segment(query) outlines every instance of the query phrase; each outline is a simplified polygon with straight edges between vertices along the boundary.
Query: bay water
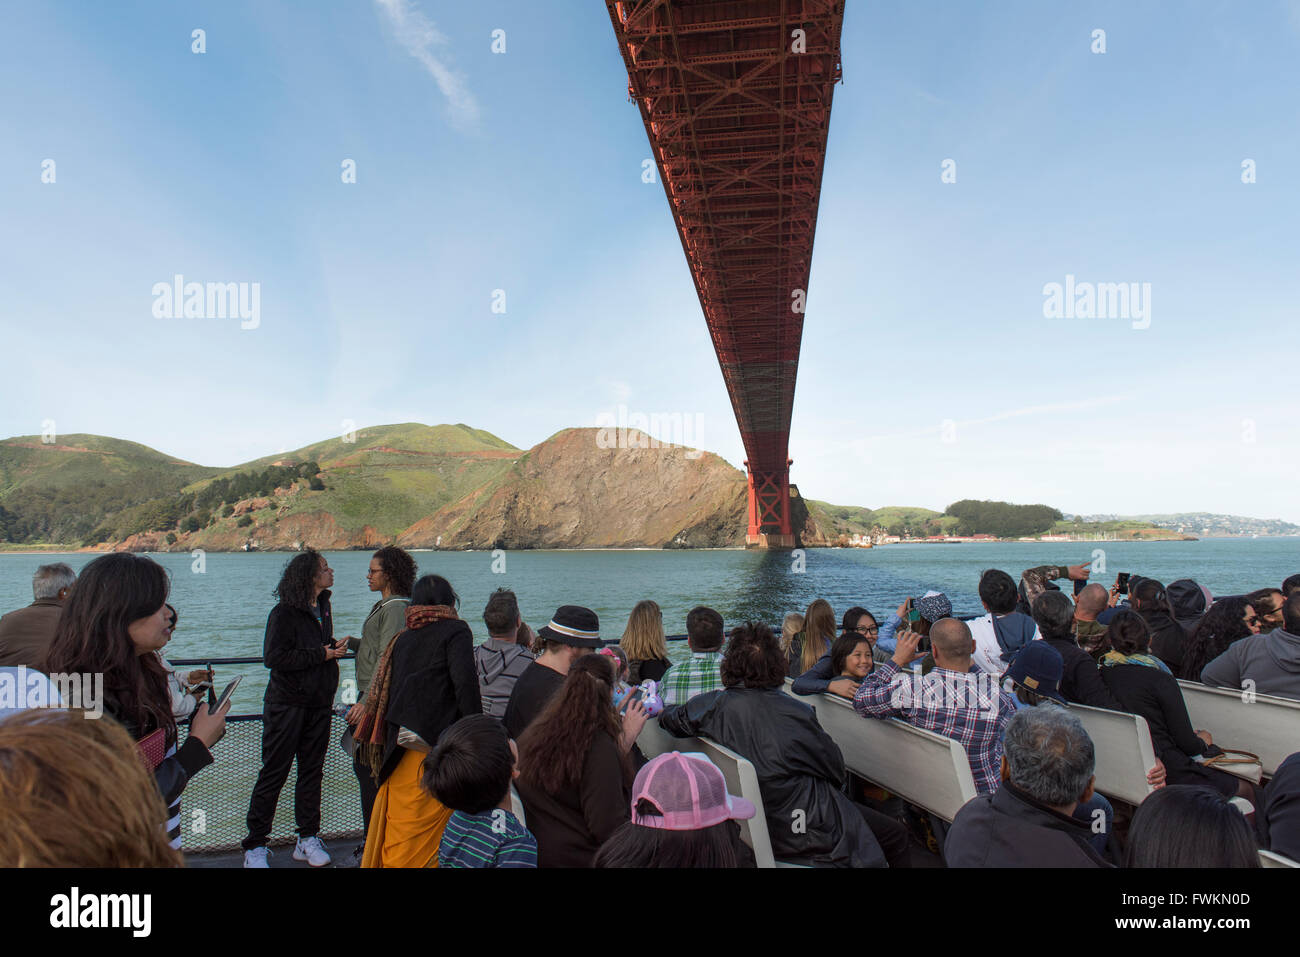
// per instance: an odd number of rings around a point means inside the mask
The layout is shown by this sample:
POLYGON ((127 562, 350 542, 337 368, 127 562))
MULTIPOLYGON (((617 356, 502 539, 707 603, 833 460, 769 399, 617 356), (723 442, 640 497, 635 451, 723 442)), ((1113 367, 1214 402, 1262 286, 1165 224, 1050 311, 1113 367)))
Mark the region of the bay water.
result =
MULTIPOLYGON (((902 544, 866 549, 809 549, 798 552, 727 550, 597 550, 466 552, 414 551, 420 573, 441 573, 461 595, 461 613, 479 642, 487 635, 480 615, 492 590, 504 586, 516 592, 523 617, 535 630, 546 624, 559 604, 583 604, 598 612, 602 639, 618 640, 635 603, 647 597, 660 603, 667 634, 684 634, 686 612, 701 603, 720 611, 728 627, 747 619, 765 621, 778 629, 785 612, 805 610, 816 597, 829 600, 838 618, 851 605, 862 605, 883 620, 904 599, 934 588, 947 594, 958 617, 983 613, 976 590, 981 570, 997 567, 1017 578, 1024 569, 1045 564, 1103 563, 1093 579, 1110 586, 1117 572, 1131 572, 1168 582, 1189 576, 1222 596, 1280 584, 1284 577, 1300 572, 1300 537, 1172 542, 902 544)), ((260 656, 273 590, 289 554, 265 553, 152 554, 171 575, 171 602, 179 612, 178 631, 163 653, 171 660, 260 656)), ((370 551, 325 552, 334 573, 333 604, 336 636, 359 635, 362 623, 378 595, 365 586, 370 551)), ((31 576, 38 564, 62 560, 78 570, 97 555, 88 553, 30 554, 0 553, 0 612, 31 602, 31 576)), ((259 713, 267 672, 260 664, 217 667, 217 688, 236 673, 245 675, 234 700, 233 713, 259 713)), ((669 642, 670 657, 677 661, 689 654, 684 642, 669 642)), ((341 662, 341 698, 352 675, 351 660, 341 662)))

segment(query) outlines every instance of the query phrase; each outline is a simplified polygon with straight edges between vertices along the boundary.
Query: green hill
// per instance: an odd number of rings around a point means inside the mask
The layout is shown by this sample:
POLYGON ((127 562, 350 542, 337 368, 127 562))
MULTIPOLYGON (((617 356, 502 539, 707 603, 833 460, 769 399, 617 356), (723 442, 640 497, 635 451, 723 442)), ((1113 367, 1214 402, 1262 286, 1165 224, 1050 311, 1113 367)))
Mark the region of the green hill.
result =
POLYGON ((44 444, 39 436, 21 436, 0 441, 0 540, 31 543, 68 543, 84 541, 103 523, 133 525, 167 520, 168 516, 152 514, 160 503, 174 501, 186 485, 221 471, 181 460, 136 443, 89 434, 59 435, 54 443, 44 444))

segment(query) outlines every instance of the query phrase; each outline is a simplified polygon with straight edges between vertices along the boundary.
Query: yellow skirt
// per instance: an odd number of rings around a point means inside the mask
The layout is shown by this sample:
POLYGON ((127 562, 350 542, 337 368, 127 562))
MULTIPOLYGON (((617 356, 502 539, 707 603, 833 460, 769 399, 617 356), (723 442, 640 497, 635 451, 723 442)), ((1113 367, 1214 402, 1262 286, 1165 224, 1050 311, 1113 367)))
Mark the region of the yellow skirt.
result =
POLYGON ((407 749, 398 765, 380 788, 373 808, 362 864, 362 868, 417 868, 437 866, 437 853, 443 832, 452 812, 422 789, 420 782, 424 753, 407 749))

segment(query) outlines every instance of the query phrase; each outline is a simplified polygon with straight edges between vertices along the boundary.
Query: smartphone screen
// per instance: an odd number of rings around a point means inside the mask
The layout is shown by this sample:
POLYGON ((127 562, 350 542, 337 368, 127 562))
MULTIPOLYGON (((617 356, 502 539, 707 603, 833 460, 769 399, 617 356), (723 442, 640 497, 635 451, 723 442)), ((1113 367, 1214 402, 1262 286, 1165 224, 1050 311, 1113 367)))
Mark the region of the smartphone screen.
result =
POLYGON ((210 702, 209 707, 209 713, 215 713, 221 709, 231 697, 236 688, 242 680, 243 675, 237 675, 226 687, 223 691, 219 699, 210 702))

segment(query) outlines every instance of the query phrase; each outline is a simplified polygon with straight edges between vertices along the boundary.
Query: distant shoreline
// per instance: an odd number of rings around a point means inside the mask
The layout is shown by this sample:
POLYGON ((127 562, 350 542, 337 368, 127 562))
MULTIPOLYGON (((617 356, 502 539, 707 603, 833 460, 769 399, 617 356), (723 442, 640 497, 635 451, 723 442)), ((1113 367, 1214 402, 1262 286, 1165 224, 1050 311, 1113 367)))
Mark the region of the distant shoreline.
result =
MULTIPOLYGON (((985 539, 962 541, 911 541, 877 544, 870 549, 857 546, 819 545, 803 545, 805 549, 871 550, 906 545, 966 545, 1011 544, 1066 546, 1119 544, 1238 540, 1245 541, 1268 541, 1298 539, 1300 535, 1260 536, 1208 536, 1173 538, 1094 539, 1058 540, 985 539)), ((684 552, 747 551, 744 546, 669 548, 646 546, 587 546, 571 548, 523 548, 501 549, 508 553, 535 552, 684 552)), ((24 545, 15 549, 0 545, 0 555, 89 554, 112 554, 114 550, 80 546, 56 545, 40 546, 24 545)), ((205 554, 294 554, 294 549, 261 549, 246 552, 241 549, 203 549, 205 554)), ((491 553, 495 549, 407 548, 411 553, 491 553)), ((188 555, 192 549, 179 549, 172 551, 141 551, 136 554, 169 554, 188 555)), ((374 550, 367 548, 323 548, 323 552, 365 552, 374 550)))

